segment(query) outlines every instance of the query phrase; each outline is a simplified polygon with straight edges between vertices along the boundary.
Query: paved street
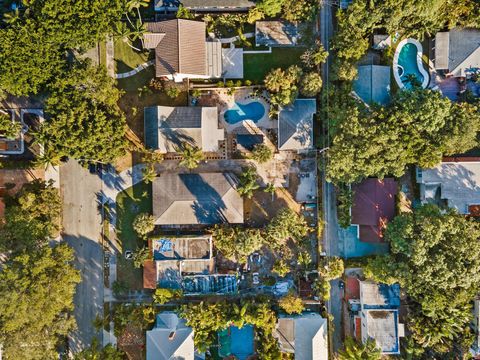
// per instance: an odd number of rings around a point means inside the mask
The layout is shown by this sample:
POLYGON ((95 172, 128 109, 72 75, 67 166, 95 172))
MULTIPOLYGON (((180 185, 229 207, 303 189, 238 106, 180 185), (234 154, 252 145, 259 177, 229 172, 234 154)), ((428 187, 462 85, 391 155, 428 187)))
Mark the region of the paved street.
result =
POLYGON ((77 287, 74 300, 75 304, 74 314, 77 321, 78 329, 73 332, 69 340, 71 351, 76 352, 88 346, 96 334, 92 322, 98 314, 103 316, 103 251, 100 243, 101 237, 101 216, 98 210, 97 195, 101 189, 101 180, 98 176, 90 174, 87 169, 82 168, 77 162, 71 160, 60 168, 60 184, 64 200, 63 219, 63 239, 74 248, 76 257, 75 266, 81 271, 82 281, 77 287))
MULTIPOLYGON (((324 234, 324 240, 325 250, 328 256, 340 256, 338 232, 338 223, 337 219, 335 193, 333 185, 325 181, 325 176, 322 177, 323 185, 323 203, 325 227, 324 234)), ((342 328, 341 324, 342 314, 342 290, 339 289, 339 280, 335 280, 331 282, 331 295, 327 305, 329 313, 334 317, 333 323, 334 329, 332 340, 333 351, 336 352, 342 347, 342 328)), ((321 1, 321 8, 319 13, 320 35, 321 41, 326 50, 330 51, 330 40, 333 34, 333 12, 336 8, 332 8, 332 4, 328 0, 321 1)), ((328 92, 329 68, 331 60, 331 51, 330 55, 327 59, 326 63, 322 65, 322 69, 323 81, 328 92)), ((326 148, 330 146, 330 139, 327 138, 323 147, 326 148)), ((326 168, 324 167, 324 176, 326 168)))

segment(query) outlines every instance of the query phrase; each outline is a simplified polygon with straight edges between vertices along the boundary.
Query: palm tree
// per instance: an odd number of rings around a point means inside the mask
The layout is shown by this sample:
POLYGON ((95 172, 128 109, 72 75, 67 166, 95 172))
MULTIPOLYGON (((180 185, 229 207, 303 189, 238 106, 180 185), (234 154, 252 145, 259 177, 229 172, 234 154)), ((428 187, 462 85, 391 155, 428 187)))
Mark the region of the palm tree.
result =
POLYGON ((257 175, 255 170, 253 167, 249 167, 243 170, 245 171, 240 175, 239 183, 240 183, 237 189, 238 193, 242 196, 249 198, 253 196, 254 191, 260 188, 260 185, 256 182, 257 175))
POLYGON ((144 41, 144 35, 147 31, 146 26, 139 20, 137 20, 133 26, 133 30, 132 30, 131 34, 133 38, 133 41, 140 39, 142 46, 143 50, 145 48, 144 41))
POLYGON ((127 7, 128 11, 134 11, 132 10, 136 9, 138 15, 138 19, 142 22, 140 11, 139 12, 140 7, 148 7, 149 5, 149 1, 147 0, 131 0, 127 3, 127 7))
POLYGON ((142 50, 135 47, 131 44, 131 41, 130 36, 134 35, 134 34, 128 27, 124 22, 117 22, 115 25, 115 38, 120 39, 133 49, 140 52, 142 50))
POLYGON ((37 157, 34 163, 34 166, 37 167, 46 169, 57 165, 60 163, 60 156, 49 149, 45 149, 41 155, 37 157))
POLYGON ((150 183, 154 181, 157 175, 157 174, 153 165, 151 165, 142 169, 143 179, 146 183, 150 183))
POLYGON ((19 20, 20 18, 20 13, 18 8, 17 7, 14 11, 5 13, 3 16, 5 23, 9 24, 13 24, 19 20))
POLYGON ((381 351, 377 346, 375 340, 369 338, 365 344, 357 343, 352 337, 347 337, 344 342, 345 348, 339 352, 339 360, 380 360, 382 356, 381 351))
POLYGON ((274 201, 274 197, 276 190, 276 189, 273 183, 269 183, 263 191, 272 195, 272 202, 274 201))
POLYGON ((201 161, 205 159, 205 157, 201 149, 188 143, 184 143, 182 147, 177 149, 177 153, 178 151, 182 157, 179 165, 184 166, 188 169, 191 170, 197 167, 201 161))

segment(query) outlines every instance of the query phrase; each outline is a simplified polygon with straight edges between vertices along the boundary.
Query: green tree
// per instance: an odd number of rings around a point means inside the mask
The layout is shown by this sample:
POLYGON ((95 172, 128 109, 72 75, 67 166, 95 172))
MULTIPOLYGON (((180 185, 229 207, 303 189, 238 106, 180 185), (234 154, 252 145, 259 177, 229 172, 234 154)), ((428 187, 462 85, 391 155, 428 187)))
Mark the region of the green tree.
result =
POLYGON ((176 16, 176 18, 181 19, 194 19, 195 17, 191 12, 190 10, 186 8, 181 4, 180 4, 177 11, 176 16))
POLYGON ((133 254, 133 259, 132 257, 134 267, 137 268, 141 268, 147 260, 151 259, 151 252, 149 248, 148 247, 145 247, 141 248, 137 248, 137 249, 133 254))
POLYGON ((264 192, 269 193, 270 193, 272 197, 272 201, 274 201, 274 197, 276 192, 276 188, 274 184, 269 182, 263 190, 264 192))
POLYGON ((45 109, 48 119, 42 126, 37 135, 38 141, 43 144, 46 150, 64 156, 80 159, 94 160, 102 162, 111 162, 125 153, 126 143, 125 135, 126 129, 126 120, 117 104, 120 97, 120 91, 115 87, 114 80, 108 76, 105 69, 90 66, 88 62, 72 66, 68 76, 56 78, 50 86, 50 95, 46 102, 45 109))
POLYGON ((255 6, 256 7, 252 7, 248 12, 246 20, 249 24, 253 24, 258 21, 263 19, 265 16, 265 15, 261 9, 259 7, 255 6))
POLYGON ((305 308, 303 302, 300 297, 296 296, 291 290, 287 295, 283 297, 279 300, 279 304, 280 308, 284 310, 287 314, 301 314, 305 308))
POLYGON ((178 289, 161 288, 157 288, 154 293, 153 298, 154 302, 158 304, 164 304, 173 300, 181 298, 183 294, 182 290, 178 289))
POLYGON ((266 227, 266 240, 274 249, 285 245, 288 240, 292 240, 296 242, 300 241, 307 235, 310 230, 303 216, 298 214, 290 208, 282 208, 266 227))
POLYGON ((369 338, 365 344, 361 344, 357 342, 352 337, 347 337, 344 342, 344 349, 339 352, 339 360, 379 360, 382 358, 381 349, 377 347, 375 340, 369 338))
POLYGON ((266 76, 264 80, 266 89, 269 91, 272 104, 285 106, 291 104, 296 98, 298 94, 298 89, 297 84, 302 74, 302 70, 299 66, 293 65, 285 70, 279 68, 271 70, 266 76))
POLYGON ((312 19, 316 13, 318 9, 318 3, 313 0, 291 0, 289 1, 285 1, 283 5, 282 16, 288 21, 294 22, 299 21, 308 21, 312 19))
POLYGON ((253 149, 252 152, 252 157, 251 155, 252 160, 256 161, 260 163, 264 163, 272 159, 273 155, 273 153, 272 149, 268 146, 264 144, 256 144, 253 149))
POLYGON ((123 42, 133 49, 139 52, 142 50, 132 45, 132 38, 134 37, 135 33, 125 22, 121 21, 120 21, 115 24, 114 32, 115 30, 114 35, 115 39, 117 39, 123 42))
POLYGON ((306 73, 301 79, 299 84, 300 88, 300 93, 304 96, 309 97, 313 97, 317 95, 321 91, 322 85, 322 80, 320 74, 315 72, 306 73))
POLYGON ((230 260, 245 264, 249 255, 256 251, 260 250, 264 243, 264 240, 261 231, 258 229, 244 229, 240 227, 236 227, 221 225, 217 225, 213 228, 212 233, 215 247, 221 252, 223 256, 230 260))
POLYGON ((109 344, 103 348, 98 344, 98 339, 94 338, 90 347, 74 355, 74 360, 122 360, 126 359, 126 355, 123 351, 116 348, 110 344, 109 344))
POLYGON ((321 42, 317 41, 313 47, 307 50, 301 55, 301 59, 303 64, 305 68, 310 69, 317 67, 326 61, 328 57, 328 52, 324 48, 321 42))
POLYGON ((53 248, 46 246, 38 250, 30 249, 10 259, 2 265, 2 270, 0 274, 0 341, 3 345, 3 355, 10 359, 26 359, 39 360, 58 357, 56 346, 75 326, 75 320, 67 314, 73 310, 73 297, 76 285, 80 282, 80 273, 70 264, 73 260, 73 250, 65 244, 61 244, 53 248))
POLYGON ((143 181, 146 183, 152 183, 155 179, 157 177, 157 173, 153 164, 149 164, 142 169, 143 181))
POLYGON ((435 91, 419 89, 408 91, 402 91, 394 99, 391 105, 385 108, 377 107, 368 112, 358 105, 347 103, 343 111, 347 116, 343 122, 337 125, 332 145, 328 154, 330 158, 328 173, 329 179, 335 183, 352 183, 369 176, 383 177, 388 175, 401 176, 408 164, 417 164, 422 167, 431 167, 441 162, 442 156, 465 152, 477 143, 476 135, 480 127, 480 113, 473 105, 465 103, 453 103, 435 91))
POLYGON ((256 7, 266 15, 270 17, 274 17, 282 11, 282 7, 285 2, 285 0, 262 0, 256 4, 256 7))
POLYGON ((20 136, 21 126, 20 122, 14 121, 12 121, 10 114, 11 113, 6 113, 0 112, 0 137, 2 137, 13 140, 20 136))
POLYGON ((280 277, 284 277, 285 276, 290 272, 290 268, 284 259, 277 259, 274 263, 272 270, 274 272, 280 276, 280 277))
POLYGON ((142 239, 146 240, 148 236, 149 232, 150 233, 155 229, 154 218, 153 216, 147 213, 139 213, 135 218, 133 222, 132 226, 134 230, 142 239))
POLYGON ((188 143, 184 143, 182 147, 176 150, 178 151, 182 157, 182 159, 180 162, 180 166, 183 166, 190 170, 194 169, 198 167, 199 163, 205 159, 205 157, 201 149, 188 143))
POLYGON ((242 173, 239 177, 239 185, 237 189, 238 193, 242 196, 249 198, 253 196, 254 191, 260 188, 260 186, 257 182, 257 175, 256 170, 252 167, 244 168, 242 173))
POLYGON ((344 272, 344 263, 342 259, 338 257, 330 257, 327 262, 327 263, 324 267, 319 270, 320 274, 325 280, 330 281, 334 279, 340 278, 343 274, 344 272))
POLYGON ((480 287, 480 241, 480 225, 451 210, 444 213, 435 205, 426 205, 417 209, 412 213, 403 213, 390 222, 385 233, 385 238, 390 244, 392 254, 371 259, 365 269, 366 276, 385 283, 398 282, 411 299, 411 314, 408 319, 408 326, 416 342, 425 347, 434 348, 439 352, 452 351, 453 343, 463 336, 463 331, 470 321, 470 303, 480 287))
POLYGON ((44 246, 50 239, 57 236, 59 232, 62 207, 59 191, 55 188, 51 182, 48 183, 38 180, 25 184, 20 192, 6 202, 5 217, 5 222, 0 228, 0 247, 6 251, 20 251, 32 248, 36 248, 44 246))

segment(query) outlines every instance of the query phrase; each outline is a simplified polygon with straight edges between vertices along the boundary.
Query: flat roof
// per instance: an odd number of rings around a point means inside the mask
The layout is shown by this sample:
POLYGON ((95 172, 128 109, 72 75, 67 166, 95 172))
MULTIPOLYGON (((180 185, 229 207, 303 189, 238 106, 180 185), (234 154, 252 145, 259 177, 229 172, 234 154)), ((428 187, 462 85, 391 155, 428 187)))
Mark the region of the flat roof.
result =
POLYGON ((370 104, 375 103, 383 105, 388 104, 390 100, 390 79, 391 75, 390 66, 370 65, 363 65, 358 67, 358 75, 353 85, 354 89, 357 94, 365 103, 370 104))
POLYGON ((381 349, 383 354, 389 354, 387 353, 395 354, 399 353, 398 319, 398 310, 369 310, 366 312, 367 330, 367 337, 375 339, 376 343, 381 349))
POLYGON ((297 44, 299 36, 298 28, 296 24, 286 21, 279 21, 275 20, 273 21, 257 21, 255 25, 255 38, 257 46, 270 46, 268 47, 277 46, 294 46, 297 44))

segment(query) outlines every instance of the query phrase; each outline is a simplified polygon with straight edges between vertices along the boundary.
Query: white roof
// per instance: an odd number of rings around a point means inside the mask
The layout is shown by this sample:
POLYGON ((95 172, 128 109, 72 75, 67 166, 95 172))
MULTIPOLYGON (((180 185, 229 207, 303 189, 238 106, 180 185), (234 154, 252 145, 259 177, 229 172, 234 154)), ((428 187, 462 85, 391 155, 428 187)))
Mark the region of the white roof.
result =
POLYGON ((181 319, 173 312, 161 312, 157 317, 156 327, 151 330, 146 332, 146 344, 147 348, 146 355, 146 360, 175 360, 179 359, 186 360, 194 360, 194 350, 193 329, 185 325, 185 320, 181 319), (175 332, 174 338, 169 339, 171 332, 175 332))
POLYGON ((441 188, 441 198, 448 201, 448 206, 455 209, 460 213, 467 214, 469 205, 480 205, 480 162, 445 162, 431 169, 423 169, 421 177, 418 179, 421 184, 439 184, 441 188))
POLYGON ((282 318, 278 319, 278 323, 276 333, 283 351, 295 353, 295 360, 328 360, 328 339, 327 320, 316 313, 306 313, 299 316, 282 318))

